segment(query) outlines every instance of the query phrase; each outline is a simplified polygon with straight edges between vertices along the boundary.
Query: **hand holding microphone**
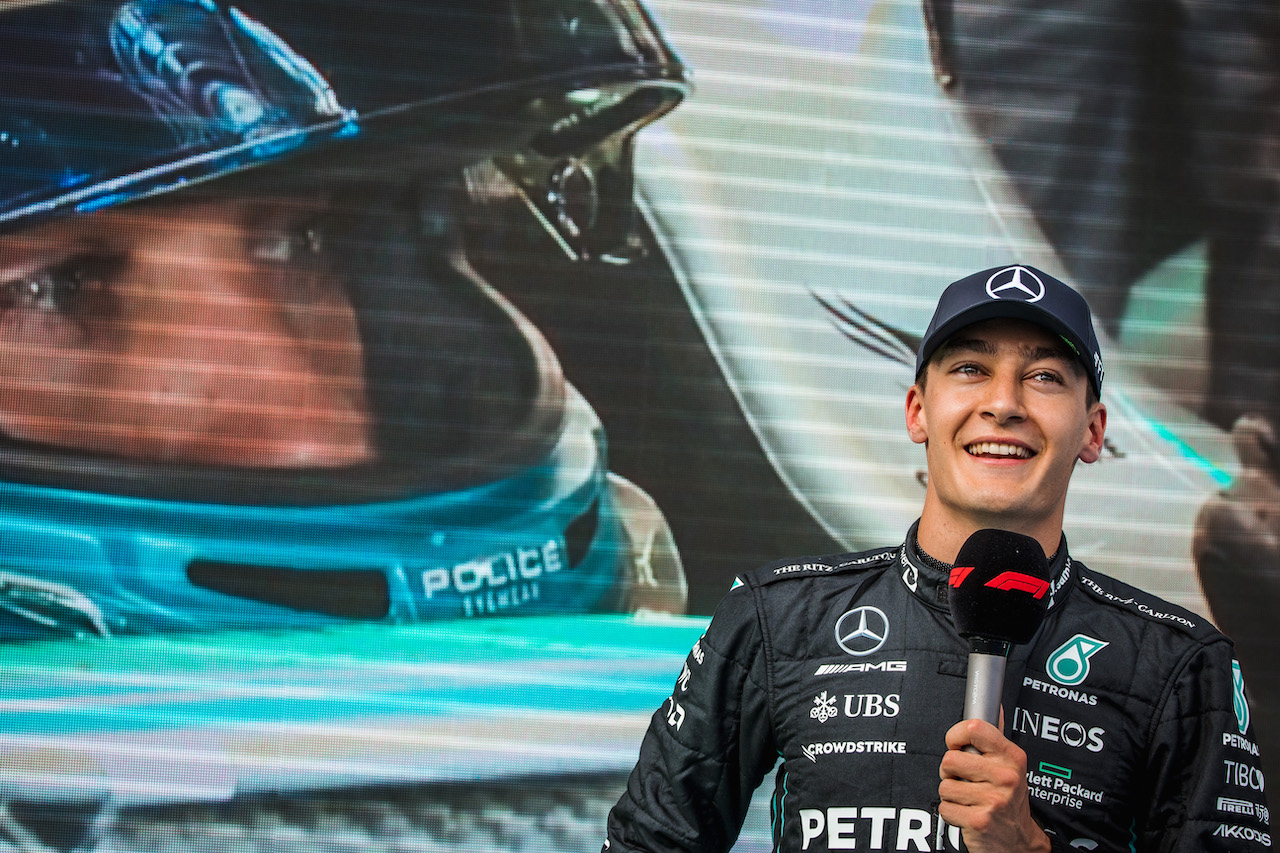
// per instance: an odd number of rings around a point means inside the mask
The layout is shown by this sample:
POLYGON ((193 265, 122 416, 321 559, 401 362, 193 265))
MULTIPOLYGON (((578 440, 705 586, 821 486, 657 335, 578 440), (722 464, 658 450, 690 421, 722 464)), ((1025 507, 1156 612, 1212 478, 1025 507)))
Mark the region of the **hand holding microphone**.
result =
POLYGON ((964 719, 982 719, 998 727, 1006 659, 1013 644, 1029 642, 1042 621, 1048 608, 1050 583, 1049 566, 1039 542, 1029 536, 997 529, 983 529, 972 534, 961 547, 949 580, 951 609, 958 633, 970 641, 970 649, 964 719))
MULTIPOLYGON (((951 607, 957 631, 969 640, 970 648, 964 719, 981 719, 998 727, 1006 659, 1013 644, 1030 642, 1042 621, 1049 605, 1050 580, 1048 563, 1038 542, 1031 537, 1003 530, 985 529, 972 534, 961 548, 949 581, 951 607)), ((960 827, 969 849, 1049 850, 1051 841, 1031 816, 1025 778, 1026 754, 1008 741, 990 753, 952 740, 959 724, 948 733, 949 749, 940 766, 939 815, 952 826, 960 827), (956 747, 978 755, 963 757, 956 747)))

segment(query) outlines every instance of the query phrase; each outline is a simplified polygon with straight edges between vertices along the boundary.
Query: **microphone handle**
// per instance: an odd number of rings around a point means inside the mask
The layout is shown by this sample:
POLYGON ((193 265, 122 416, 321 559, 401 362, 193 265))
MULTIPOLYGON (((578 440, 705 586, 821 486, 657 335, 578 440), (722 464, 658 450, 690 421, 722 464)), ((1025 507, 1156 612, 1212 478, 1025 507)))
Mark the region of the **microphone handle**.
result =
MULTIPOLYGON (((964 719, 982 719, 998 727, 1006 663, 1010 643, 982 638, 973 638, 968 663, 964 711, 964 719)), ((964 750, 977 753, 977 749, 970 745, 964 750)))
POLYGON ((971 652, 969 656, 964 713, 964 719, 981 719, 998 726, 1006 660, 1005 656, 978 652, 971 652))

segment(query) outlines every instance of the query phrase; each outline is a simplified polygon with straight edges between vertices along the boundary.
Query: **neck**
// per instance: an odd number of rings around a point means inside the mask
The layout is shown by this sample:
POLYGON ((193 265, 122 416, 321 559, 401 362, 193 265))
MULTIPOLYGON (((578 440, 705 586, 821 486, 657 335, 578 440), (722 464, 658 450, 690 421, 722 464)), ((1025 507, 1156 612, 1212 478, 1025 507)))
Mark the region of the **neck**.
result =
POLYGON ((960 549, 970 536, 978 530, 989 528, 1002 529, 1032 537, 1038 542, 1046 555, 1054 554, 1059 548, 1063 535, 1061 518, 1037 524, 1029 524, 1020 519, 1002 515, 989 517, 957 519, 947 514, 936 511, 936 506, 926 501, 917 532, 917 540, 920 548, 932 557, 948 564, 953 564, 960 549))

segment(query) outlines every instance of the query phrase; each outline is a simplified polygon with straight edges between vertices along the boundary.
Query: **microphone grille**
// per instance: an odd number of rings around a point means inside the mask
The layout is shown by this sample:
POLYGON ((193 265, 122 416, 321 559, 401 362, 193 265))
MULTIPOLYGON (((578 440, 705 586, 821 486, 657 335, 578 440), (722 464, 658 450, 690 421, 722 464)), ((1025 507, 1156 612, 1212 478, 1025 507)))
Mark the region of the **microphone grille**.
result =
POLYGON ((1014 643, 1026 643, 1031 639, 1043 619, 1049 603, 1050 570, 1042 548, 1036 540, 1026 535, 998 529, 983 529, 972 534, 960 549, 949 581, 951 609, 957 630, 964 637, 980 637, 1014 643))

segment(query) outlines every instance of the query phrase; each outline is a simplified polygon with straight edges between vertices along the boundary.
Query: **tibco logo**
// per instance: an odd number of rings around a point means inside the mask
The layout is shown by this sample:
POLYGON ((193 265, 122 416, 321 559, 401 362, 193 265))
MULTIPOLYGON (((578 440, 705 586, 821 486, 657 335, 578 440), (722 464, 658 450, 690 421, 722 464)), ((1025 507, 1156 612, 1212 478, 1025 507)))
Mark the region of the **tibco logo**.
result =
POLYGON ((1265 780, 1262 770, 1247 763, 1224 759, 1223 764, 1226 772, 1225 781, 1228 785, 1233 785, 1244 788, 1248 788, 1261 793, 1265 790, 1265 780))

